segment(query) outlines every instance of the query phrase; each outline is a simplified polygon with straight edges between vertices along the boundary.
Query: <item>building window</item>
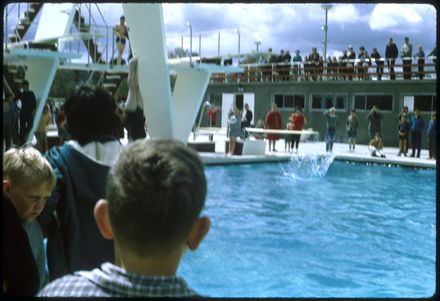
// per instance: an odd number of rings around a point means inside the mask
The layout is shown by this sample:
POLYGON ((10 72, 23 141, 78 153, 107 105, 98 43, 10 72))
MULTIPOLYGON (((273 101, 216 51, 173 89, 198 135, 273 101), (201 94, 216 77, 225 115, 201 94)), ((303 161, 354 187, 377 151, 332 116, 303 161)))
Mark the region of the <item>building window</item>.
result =
POLYGON ((243 94, 235 94, 235 104, 237 108, 241 111, 243 110, 244 104, 244 98, 243 94))
POLYGON ((359 110, 370 110, 374 105, 379 106, 380 110, 387 111, 392 111, 393 107, 393 96, 391 95, 355 95, 354 98, 354 109, 359 110))
POLYGON ((312 98, 312 109, 317 110, 325 110, 334 107, 338 110, 345 110, 348 108, 347 101, 347 96, 345 95, 322 95, 316 94, 311 96, 312 98))
POLYGON ((209 103, 214 106, 219 107, 223 106, 222 105, 222 94, 220 93, 211 93, 209 96, 209 103))
POLYGON ((299 107, 304 108, 305 102, 305 96, 303 95, 283 94, 275 94, 274 97, 274 101, 280 109, 292 109, 292 110, 297 106, 301 106, 299 107))
POLYGON ((434 95, 415 95, 414 98, 414 109, 419 108, 423 113, 423 111, 427 112, 436 111, 436 96, 434 95))

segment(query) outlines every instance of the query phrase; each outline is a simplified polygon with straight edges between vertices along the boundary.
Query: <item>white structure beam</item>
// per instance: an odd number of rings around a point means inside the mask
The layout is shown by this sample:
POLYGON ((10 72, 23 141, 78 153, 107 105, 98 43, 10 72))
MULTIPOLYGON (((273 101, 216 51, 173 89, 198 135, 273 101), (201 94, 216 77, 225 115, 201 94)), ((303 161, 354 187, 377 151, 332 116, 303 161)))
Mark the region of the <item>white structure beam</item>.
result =
POLYGON ((138 72, 139 84, 144 103, 144 112, 150 137, 155 138, 171 139, 175 137, 174 126, 174 114, 172 108, 171 90, 168 66, 167 67, 166 45, 164 29, 162 4, 138 3, 125 3, 123 6, 124 13, 129 31, 130 39, 133 55, 139 57, 138 66, 138 72))
POLYGON ((175 138, 186 143, 191 132, 192 127, 194 124, 201 104, 202 104, 204 95, 208 85, 211 74, 208 70, 206 70, 195 68, 190 68, 178 71, 173 94, 173 107, 175 114, 175 138))

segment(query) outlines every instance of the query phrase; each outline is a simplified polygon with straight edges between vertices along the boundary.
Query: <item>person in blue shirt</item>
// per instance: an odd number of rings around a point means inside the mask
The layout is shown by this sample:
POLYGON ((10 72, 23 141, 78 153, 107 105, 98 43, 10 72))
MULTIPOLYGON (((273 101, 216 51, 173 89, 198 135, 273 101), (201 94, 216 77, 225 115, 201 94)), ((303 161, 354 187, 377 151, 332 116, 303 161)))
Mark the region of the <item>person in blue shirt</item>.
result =
POLYGON ((437 157, 436 146, 436 112, 431 113, 431 119, 429 122, 427 131, 428 139, 429 159, 435 159, 435 161, 437 157))
POLYGON ((410 122, 410 127, 412 139, 412 152, 411 157, 415 157, 415 152, 417 149, 417 158, 420 158, 422 132, 425 127, 425 123, 423 118, 420 114, 420 109, 416 108, 410 122))

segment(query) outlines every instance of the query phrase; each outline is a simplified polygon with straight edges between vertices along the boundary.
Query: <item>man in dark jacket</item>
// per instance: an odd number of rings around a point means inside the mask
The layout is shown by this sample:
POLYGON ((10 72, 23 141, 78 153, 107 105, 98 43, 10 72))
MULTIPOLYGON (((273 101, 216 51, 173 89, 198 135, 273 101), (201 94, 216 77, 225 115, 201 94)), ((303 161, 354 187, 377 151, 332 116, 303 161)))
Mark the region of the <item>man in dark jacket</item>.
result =
POLYGON ((421 142, 422 132, 425 127, 425 123, 423 118, 420 114, 420 109, 416 108, 410 122, 410 127, 412 138, 412 152, 411 157, 415 157, 415 152, 417 149, 417 158, 420 158, 421 146, 421 142))
POLYGON ((84 85, 75 88, 66 99, 64 107, 67 122, 66 129, 72 139, 58 147, 53 147, 45 155, 57 174, 57 184, 39 220, 47 237, 47 251, 49 274, 52 280, 74 271, 92 269, 107 261, 114 262, 113 243, 101 236, 94 220, 93 209, 97 201, 105 196, 105 181, 110 168, 121 150, 122 146, 115 136, 116 131, 120 125, 120 117, 116 110, 117 104, 111 95, 103 88, 84 85))
POLYGON ((29 90, 29 83, 26 79, 23 82, 23 91, 18 94, 17 98, 21 100, 22 106, 20 113, 20 131, 19 135, 20 143, 22 144, 26 143, 26 139, 28 139, 27 135, 28 135, 32 128, 37 103, 35 95, 33 91, 29 90))
POLYGON ((388 43, 386 47, 385 56, 387 63, 388 68, 390 73, 390 78, 391 80, 395 80, 395 76, 394 69, 395 59, 397 58, 398 54, 398 49, 392 38, 390 37, 388 41, 388 43))
POLYGON ((377 80, 381 80, 384 68, 384 63, 381 59, 381 56, 377 50, 377 48, 373 48, 371 56, 376 65, 377 80))

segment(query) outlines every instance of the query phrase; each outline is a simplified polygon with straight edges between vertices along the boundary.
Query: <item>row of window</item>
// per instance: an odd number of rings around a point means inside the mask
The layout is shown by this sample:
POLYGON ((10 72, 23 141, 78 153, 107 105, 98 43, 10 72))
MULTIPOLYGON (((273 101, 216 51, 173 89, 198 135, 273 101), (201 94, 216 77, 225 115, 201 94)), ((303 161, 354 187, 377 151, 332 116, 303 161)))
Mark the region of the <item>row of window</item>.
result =
MULTIPOLYGON (((393 111, 393 95, 355 95, 354 98, 353 108, 360 111, 370 110, 375 104, 383 111, 393 111)), ((347 95, 341 94, 334 94, 330 95, 320 94, 311 94, 311 110, 323 110, 331 108, 329 107, 334 107, 338 110, 348 110, 348 99, 347 95)), ((294 109, 297 105, 305 109, 305 96, 302 94, 295 95, 289 94, 275 94, 272 99, 280 109, 294 109)), ((436 111, 436 95, 415 95, 409 97, 413 104, 413 108, 418 108, 422 111, 436 111)))
MULTIPOLYGON (((393 95, 372 95, 355 95, 354 97, 353 108, 360 111, 369 111, 375 104, 383 111, 393 111, 393 95)), ((344 94, 334 94, 330 95, 320 94, 311 94, 311 110, 326 110, 333 106, 338 110, 348 110, 348 97, 344 94)), ((277 105, 279 109, 292 110, 297 106, 305 108, 305 94, 273 94, 273 100, 277 105)), ((429 112, 436 110, 436 95, 415 95, 413 96, 405 96, 404 99, 405 103, 408 98, 411 102, 411 107, 418 108, 422 111, 429 112)), ((209 102, 213 105, 220 107, 222 102, 222 93, 212 93, 209 97, 209 102)), ((235 97, 236 104, 241 110, 243 106, 243 94, 237 93, 235 97)))

